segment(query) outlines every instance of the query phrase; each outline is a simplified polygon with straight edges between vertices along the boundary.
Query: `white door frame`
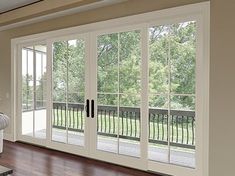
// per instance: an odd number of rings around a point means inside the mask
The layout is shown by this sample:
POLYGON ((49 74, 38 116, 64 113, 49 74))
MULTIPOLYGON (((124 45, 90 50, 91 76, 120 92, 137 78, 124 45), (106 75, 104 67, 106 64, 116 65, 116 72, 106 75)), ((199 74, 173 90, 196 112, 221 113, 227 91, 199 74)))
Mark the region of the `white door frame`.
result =
POLYGON ((49 121, 47 125, 48 130, 47 137, 47 143, 46 147, 59 150, 66 152, 84 156, 88 156, 90 148, 89 147, 89 139, 90 133, 88 129, 89 129, 90 120, 87 118, 85 114, 84 115, 85 120, 84 139, 84 146, 73 145, 71 144, 66 144, 55 141, 52 140, 52 116, 51 111, 53 104, 52 98, 52 94, 53 90, 52 87, 53 71, 52 73, 53 68, 52 63, 53 65, 53 53, 52 46, 54 42, 60 41, 64 41, 76 39, 83 39, 85 42, 85 87, 84 108, 85 108, 86 99, 90 99, 90 81, 89 83, 90 77, 90 58, 90 54, 87 46, 89 46, 89 41, 88 34, 84 33, 86 34, 74 34, 67 36, 69 35, 53 38, 51 38, 47 40, 48 51, 48 73, 47 75, 49 85, 48 88, 47 93, 49 96, 48 105, 47 109, 48 113, 49 121), (69 147, 69 152, 68 150, 69 147))
MULTIPOLYGON (((197 135, 196 139, 197 161, 196 165, 197 169, 192 169, 179 166, 160 163, 154 164, 156 163, 142 164, 146 166, 137 169, 148 170, 154 170, 160 172, 177 176, 186 176, 190 175, 195 176, 208 176, 208 169, 209 127, 209 114, 208 110, 209 106, 209 36, 210 2, 201 3, 183 6, 136 15, 85 25, 39 34, 13 39, 11 44, 12 48, 12 87, 11 91, 12 95, 12 117, 15 117, 11 124, 13 128, 12 134, 12 139, 16 141, 16 125, 18 112, 17 97, 17 87, 18 85, 16 68, 18 64, 17 57, 18 59, 17 50, 19 45, 26 42, 39 41, 43 40, 50 41, 50 39, 68 35, 90 33, 90 38, 94 38, 93 33, 96 31, 103 31, 110 27, 118 29, 119 27, 135 25, 142 25, 142 30, 144 38, 142 42, 147 43, 146 36, 146 26, 153 24, 158 25, 180 22, 188 20, 196 19, 197 23, 199 27, 197 32, 201 34, 198 36, 199 44, 197 47, 197 57, 199 57, 198 66, 203 70, 199 73, 197 68, 197 81, 201 82, 198 84, 196 89, 199 90, 196 94, 201 97, 200 102, 196 105, 198 110, 197 114, 198 118, 196 124, 197 135)), ((130 166, 135 168, 136 160, 132 161, 128 156, 128 159, 124 157, 120 160, 122 165, 130 166)), ((81 155, 76 148, 70 148, 70 152, 65 149, 62 146, 60 150, 81 155)), ((92 53, 89 57, 95 57, 94 52, 94 45, 90 42, 92 53)), ((113 161, 113 157, 107 156, 104 160, 111 162, 113 161)), ((143 98, 142 106, 146 105, 147 100, 143 98)), ((140 155, 145 158, 148 153, 144 152, 140 155)), ((140 145, 143 149, 148 146, 144 143, 140 145)), ((144 132, 143 138, 146 138, 148 132, 144 132)), ((148 58, 147 54, 143 54, 142 58, 148 58)), ((141 49, 147 53, 147 48, 144 47, 141 49)), ((148 114, 147 112, 142 112, 141 116, 148 114)), ((145 120, 143 124, 147 125, 149 121, 145 120)), ((88 154, 85 156, 94 158, 94 157, 88 154)), ((143 69, 141 74, 146 74, 143 69)), ((90 98, 96 97, 93 94, 90 98)), ((141 87, 146 89, 143 84, 141 87)), ((101 157, 97 156, 95 158, 98 159, 101 157)), ((91 64, 91 70, 94 69, 91 64)), ((146 83, 147 79, 142 81, 146 83)), ((147 163, 146 158, 144 162, 147 163)), ((146 63, 143 64, 147 67, 146 63)), ((48 146, 53 148, 54 146, 48 146)), ((145 139, 140 139, 144 141, 145 139)), ((90 137, 92 139, 91 134, 90 137)))

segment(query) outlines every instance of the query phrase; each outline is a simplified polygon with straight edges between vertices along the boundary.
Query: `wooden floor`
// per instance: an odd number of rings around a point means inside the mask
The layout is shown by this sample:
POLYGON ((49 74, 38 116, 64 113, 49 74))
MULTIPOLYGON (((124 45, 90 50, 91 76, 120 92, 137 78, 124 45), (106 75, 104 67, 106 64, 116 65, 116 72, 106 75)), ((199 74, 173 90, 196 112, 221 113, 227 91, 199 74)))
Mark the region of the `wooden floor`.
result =
POLYGON ((4 141, 4 151, 1 155, 0 160, 0 164, 13 169, 13 176, 160 176, 157 175, 119 166, 85 158, 52 150, 26 144, 20 143, 19 142, 15 143, 4 141))

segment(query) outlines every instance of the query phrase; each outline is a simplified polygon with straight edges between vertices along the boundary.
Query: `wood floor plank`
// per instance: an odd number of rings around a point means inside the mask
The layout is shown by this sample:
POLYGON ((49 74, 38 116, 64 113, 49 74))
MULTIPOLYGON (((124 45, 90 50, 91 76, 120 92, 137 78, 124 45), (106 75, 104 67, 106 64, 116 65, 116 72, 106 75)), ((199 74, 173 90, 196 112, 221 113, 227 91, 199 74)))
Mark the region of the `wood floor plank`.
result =
POLYGON ((1 155, 0 160, 0 164, 13 169, 13 176, 160 176, 155 174, 140 171, 107 163, 94 160, 82 157, 61 152, 35 146, 18 142, 15 143, 7 141, 4 141, 4 151, 1 155))

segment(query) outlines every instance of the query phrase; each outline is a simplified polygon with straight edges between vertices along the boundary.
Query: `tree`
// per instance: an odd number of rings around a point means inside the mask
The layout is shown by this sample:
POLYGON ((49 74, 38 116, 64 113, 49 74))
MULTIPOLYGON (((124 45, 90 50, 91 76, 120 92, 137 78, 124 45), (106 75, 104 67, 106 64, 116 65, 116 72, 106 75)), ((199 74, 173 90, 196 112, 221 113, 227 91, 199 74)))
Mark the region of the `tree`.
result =
MULTIPOLYGON (((196 22, 187 22, 170 25, 157 26, 149 28, 149 89, 150 95, 149 100, 152 107, 164 108, 168 107, 168 98, 167 94, 170 92, 174 94, 195 94, 195 82, 196 22)), ((118 101, 121 106, 140 106, 141 80, 141 32, 138 30, 108 34, 101 35, 97 37, 97 60, 98 58, 97 78, 98 104, 118 105, 118 101)), ((76 42, 68 41, 54 42, 53 47, 54 54, 53 61, 53 83, 54 101, 60 101, 64 102, 66 99, 66 91, 68 91, 68 98, 69 102, 84 102, 85 83, 85 41, 81 40, 76 40, 76 42)), ((194 109, 194 96, 171 96, 171 107, 177 109, 194 109)))

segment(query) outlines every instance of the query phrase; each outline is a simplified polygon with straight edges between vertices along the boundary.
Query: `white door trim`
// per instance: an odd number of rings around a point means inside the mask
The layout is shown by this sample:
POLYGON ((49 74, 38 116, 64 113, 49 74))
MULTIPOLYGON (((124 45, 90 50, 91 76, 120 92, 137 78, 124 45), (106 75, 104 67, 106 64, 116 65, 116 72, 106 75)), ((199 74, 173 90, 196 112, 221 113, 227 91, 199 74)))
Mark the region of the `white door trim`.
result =
MULTIPOLYGON (((17 58, 18 58, 17 54, 18 46, 26 43, 45 40, 48 41, 61 36, 65 36, 77 34, 91 33, 99 31, 99 32, 110 31, 106 29, 114 28, 118 30, 124 26, 129 26, 129 27, 137 25, 142 26, 154 24, 164 24, 186 20, 198 19, 199 25, 201 29, 199 30, 200 34, 199 36, 200 44, 198 47, 201 51, 199 56, 200 58, 200 66, 204 72, 200 72, 197 76, 203 87, 198 88, 200 89, 199 96, 203 96, 202 101, 197 105, 201 110, 199 116, 204 117, 199 121, 197 122, 197 126, 199 126, 197 134, 199 137, 196 138, 196 147, 199 152, 197 166, 199 169, 195 172, 197 176, 208 176, 209 132, 209 55, 210 57, 209 48, 209 38, 210 30, 209 32, 210 24, 210 1, 201 3, 172 8, 126 17, 95 23, 85 25, 38 34, 12 39, 11 44, 11 62, 12 60, 11 71, 11 115, 14 120, 11 121, 12 132, 11 139, 16 140, 17 133, 15 125, 17 121, 18 107, 17 96, 17 87, 19 83, 17 80, 17 73, 16 71, 18 63, 17 58)), ((172 170, 168 172, 169 175, 179 171, 181 176, 196 175, 191 173, 194 169, 185 168, 179 166, 171 165, 172 170), (183 174, 181 174, 181 169, 185 170, 183 174)), ((166 168, 165 164, 158 163, 157 171, 167 173, 166 168)), ((123 159, 123 164, 130 163, 131 159, 127 162, 125 156, 123 159)), ((157 167, 150 163, 148 169, 157 167)), ((109 163, 115 160, 107 158, 109 163)), ((94 57, 94 55, 90 55, 89 57, 94 57)), ((133 166, 135 163, 133 160, 133 166)))

